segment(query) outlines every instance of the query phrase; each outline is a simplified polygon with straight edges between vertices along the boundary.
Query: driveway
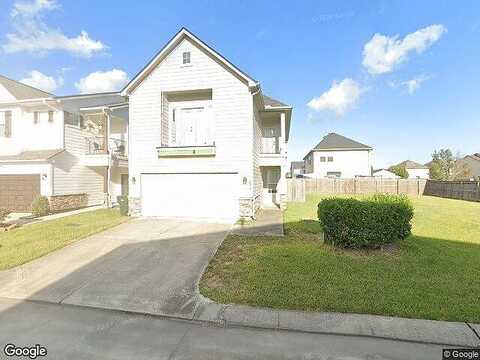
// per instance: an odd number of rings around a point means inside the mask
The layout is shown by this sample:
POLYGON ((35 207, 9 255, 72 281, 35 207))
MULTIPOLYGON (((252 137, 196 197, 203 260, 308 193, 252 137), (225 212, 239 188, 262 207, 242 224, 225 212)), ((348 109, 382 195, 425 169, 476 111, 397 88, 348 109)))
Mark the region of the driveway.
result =
POLYGON ((144 219, 137 219, 83 240, 22 266, 0 273, 0 297, 9 298, 39 300, 43 301, 173 316, 192 319, 197 308, 199 297, 197 289, 198 280, 214 252, 221 243, 230 229, 231 225, 182 221, 184 220, 144 219))

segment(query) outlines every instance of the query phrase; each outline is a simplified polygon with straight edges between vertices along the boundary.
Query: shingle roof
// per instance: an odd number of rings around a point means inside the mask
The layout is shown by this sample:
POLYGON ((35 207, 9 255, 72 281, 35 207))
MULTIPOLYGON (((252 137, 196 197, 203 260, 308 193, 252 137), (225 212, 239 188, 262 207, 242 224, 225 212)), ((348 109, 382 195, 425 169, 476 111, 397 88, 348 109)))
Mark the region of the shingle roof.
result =
POLYGON ((39 98, 46 98, 54 96, 49 93, 19 82, 5 77, 0 74, 0 84, 14 97, 18 100, 34 99, 39 98))
POLYGON ((407 160, 397 164, 397 166, 401 166, 406 168, 407 169, 428 169, 429 167, 410 160, 407 160))
POLYGON ((290 105, 287 105, 279 101, 268 96, 262 94, 265 106, 270 107, 287 107, 290 105))
POLYGON ((328 133, 314 148, 314 150, 321 150, 344 149, 361 149, 369 150, 373 149, 369 146, 335 133, 328 133))
POLYGON ((45 161, 63 151, 63 149, 52 149, 50 150, 45 150, 25 151, 20 153, 16 155, 0 156, 0 162, 19 161, 45 161))

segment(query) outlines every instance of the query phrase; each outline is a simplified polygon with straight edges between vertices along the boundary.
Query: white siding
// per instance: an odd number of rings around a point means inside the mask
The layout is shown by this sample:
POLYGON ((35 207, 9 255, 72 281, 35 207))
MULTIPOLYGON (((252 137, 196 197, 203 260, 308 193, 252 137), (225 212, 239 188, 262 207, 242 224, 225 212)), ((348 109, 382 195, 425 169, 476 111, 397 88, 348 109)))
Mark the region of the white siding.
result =
POLYGON ((38 150, 59 149, 63 148, 63 112, 59 111, 54 111, 54 122, 48 122, 48 108, 39 108, 40 114, 38 123, 34 124, 34 115, 33 111, 26 111, 19 107, 4 108, 2 107, 0 111, 12 111, 12 119, 11 138, 0 137, 0 156, 5 155, 15 155, 23 151, 38 150))
POLYGON ((410 178, 416 179, 414 178, 428 179, 429 177, 429 169, 406 169, 409 175, 409 179, 410 178))
POLYGON ((130 147, 129 151, 129 169, 130 177, 135 177, 138 181, 130 186, 130 196, 140 197, 140 173, 185 172, 238 172, 240 181, 246 176, 248 180, 247 185, 240 185, 240 197, 252 197, 253 157, 253 136, 252 125, 253 101, 247 85, 187 39, 185 39, 172 51, 132 93, 129 100, 130 147), (162 140, 161 136, 162 92, 197 90, 212 89, 212 98, 216 138, 216 156, 212 157, 165 158, 159 159, 155 148, 161 145, 162 140), (185 50, 191 52, 191 64, 187 66, 182 65, 182 54, 185 50))
POLYGON ((255 209, 261 208, 262 200, 262 175, 260 167, 260 156, 262 145, 262 127, 260 115, 258 111, 255 106, 253 114, 254 119, 253 120, 254 124, 253 131, 254 132, 253 139, 253 187, 254 205, 255 209))
POLYGON ((69 125, 65 125, 65 151, 55 157, 54 164, 54 195, 64 195, 85 193, 88 194, 88 205, 104 204, 104 179, 106 167, 88 167, 80 164, 80 158, 86 154, 87 150, 87 145, 85 140, 86 132, 76 127, 69 125))
MULTIPOLYGON (((370 151, 362 150, 352 150, 350 151, 313 151, 313 174, 318 177, 322 177, 327 176, 327 172, 341 172, 341 178, 352 178, 356 176, 371 176, 370 151), (321 163, 320 159, 322 157, 333 157, 333 161, 331 162, 326 161, 321 163)), ((306 167, 307 173, 312 173, 308 161, 306 161, 306 167)))

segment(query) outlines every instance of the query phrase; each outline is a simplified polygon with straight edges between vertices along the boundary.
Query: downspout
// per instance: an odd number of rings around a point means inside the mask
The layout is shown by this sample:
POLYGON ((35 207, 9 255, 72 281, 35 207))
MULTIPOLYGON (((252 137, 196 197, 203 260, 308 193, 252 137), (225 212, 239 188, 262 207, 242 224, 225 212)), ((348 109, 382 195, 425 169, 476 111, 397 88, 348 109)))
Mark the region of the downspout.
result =
MULTIPOLYGON (((257 82, 254 86, 250 87, 250 91, 252 96, 252 105, 253 117, 255 112, 254 107, 255 109, 255 103, 254 99, 256 95, 261 93, 261 88, 259 83, 257 82)), ((255 190, 254 189, 254 185, 252 185, 252 189, 251 206, 252 219, 256 221, 255 202, 256 200, 257 202, 257 196, 254 196, 257 194, 254 194, 255 190)), ((254 184, 255 174, 255 169, 252 169, 251 183, 254 184)), ((263 101, 263 97, 259 97, 263 108, 265 108, 264 102, 263 101)))
POLYGON ((105 136, 106 150, 108 155, 107 172, 106 176, 107 178, 107 196, 106 203, 107 207, 112 207, 111 194, 111 164, 110 145, 109 141, 110 123, 110 115, 105 106, 102 110, 105 116, 106 121, 105 122, 105 136))

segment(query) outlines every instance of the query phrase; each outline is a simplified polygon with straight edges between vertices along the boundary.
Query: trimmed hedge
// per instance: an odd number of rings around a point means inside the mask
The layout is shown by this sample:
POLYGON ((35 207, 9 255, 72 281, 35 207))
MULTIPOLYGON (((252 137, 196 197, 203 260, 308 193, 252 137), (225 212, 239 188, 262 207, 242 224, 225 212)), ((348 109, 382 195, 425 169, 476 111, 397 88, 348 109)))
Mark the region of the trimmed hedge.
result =
POLYGON ((362 200, 351 198, 328 198, 321 201, 318 205, 318 217, 323 227, 325 242, 339 247, 358 249, 363 248, 376 249, 384 245, 404 239, 411 234, 411 221, 413 217, 413 207, 410 201, 405 195, 376 194, 362 200))

